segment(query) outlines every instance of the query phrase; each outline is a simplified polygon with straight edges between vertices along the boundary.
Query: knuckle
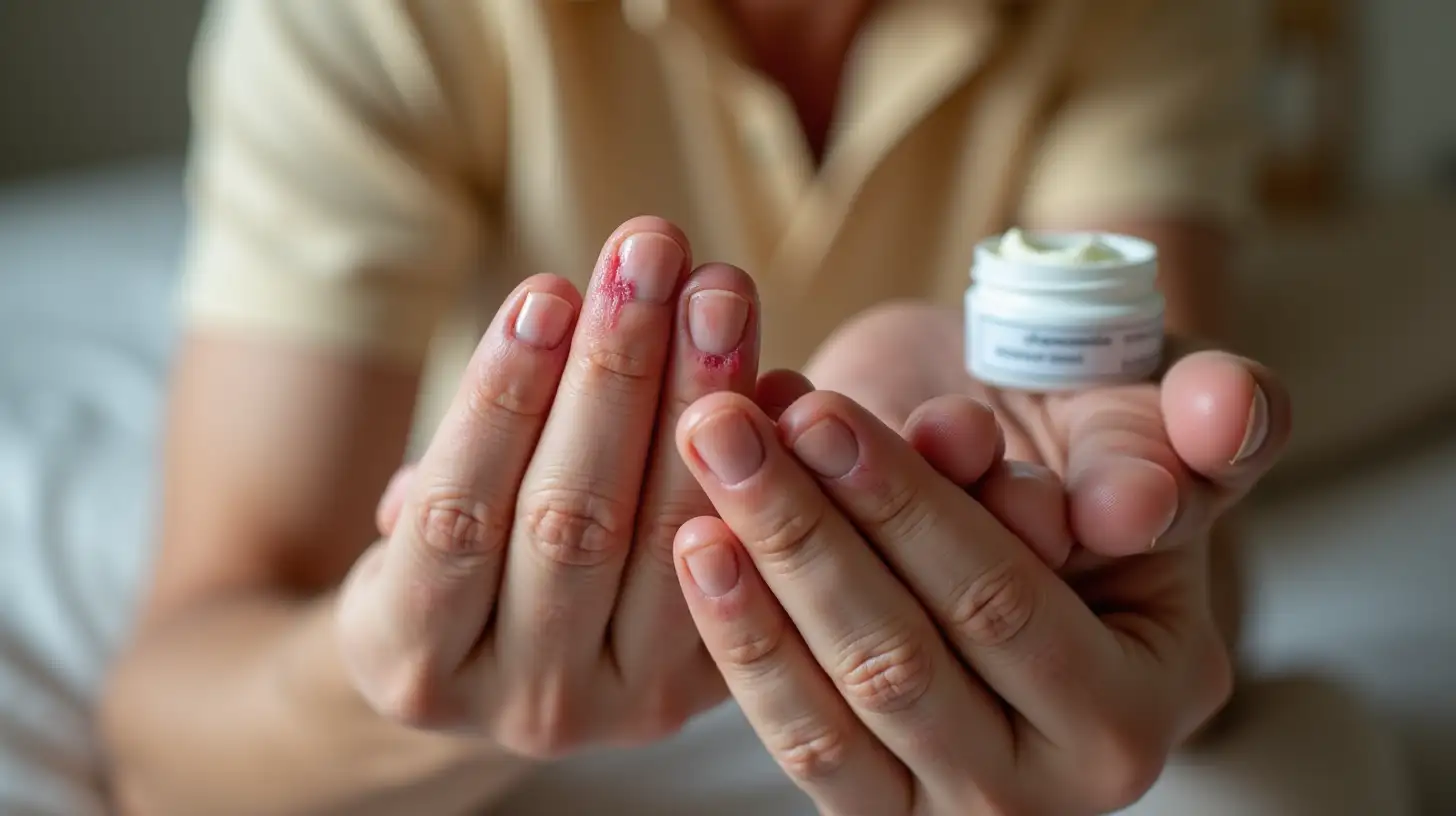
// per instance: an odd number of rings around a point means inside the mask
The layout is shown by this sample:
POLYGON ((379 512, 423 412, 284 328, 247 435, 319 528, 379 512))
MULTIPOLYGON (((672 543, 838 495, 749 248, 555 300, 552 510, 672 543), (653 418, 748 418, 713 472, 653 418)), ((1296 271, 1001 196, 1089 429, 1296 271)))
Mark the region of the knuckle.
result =
POLYGON ((949 602, 947 622, 954 633, 977 646, 991 648, 1003 646, 1025 631, 1032 618, 1038 601, 1031 580, 1012 562, 1003 562, 989 570, 968 580, 953 591, 949 602))
POLYGON ((466 391, 464 403, 473 417, 488 425, 515 424, 509 420, 541 421, 549 410, 554 392, 554 379, 535 375, 536 372, 525 373, 521 376, 511 376, 503 371, 491 375, 474 378, 466 391))
POLYGON ((774 731, 766 741, 770 752, 786 774, 799 783, 818 783, 832 778, 845 766, 848 755, 848 742, 842 730, 815 719, 805 718, 787 724, 774 731))
POLYGON ((436 491, 426 496, 417 513, 417 527, 418 539, 429 553, 448 563, 457 564, 467 567, 497 555, 505 540, 507 529, 506 515, 487 502, 482 501, 463 492, 453 491, 436 491))
POLYGON ((778 659, 786 636, 786 628, 781 621, 778 625, 766 628, 755 628, 737 632, 726 642, 721 650, 721 662, 739 676, 748 679, 765 675, 777 670, 779 663, 778 659))
POLYGON ((599 346, 584 355, 583 387, 632 388, 649 384, 655 388, 660 377, 660 366, 655 360, 617 347, 599 346))
POLYGON ((763 564, 777 566, 785 572, 791 572, 812 560, 815 553, 814 543, 827 517, 827 510, 823 504, 817 503, 803 512, 787 512, 769 521, 754 543, 744 542, 747 546, 754 550, 763 564))
POLYGON ((869 527, 891 531, 900 536, 911 536, 921 531, 931 518, 918 490, 907 481, 882 478, 875 480, 869 488, 867 507, 860 521, 869 527))
POLYGON ((924 639, 903 630, 879 631, 844 650, 845 657, 840 664, 839 680, 847 699, 857 708, 874 713, 887 714, 908 710, 922 699, 930 687, 933 671, 933 664, 924 639))
POLYGON ((520 514, 520 529, 528 543, 550 562, 569 567, 593 567, 608 563, 625 544, 632 511, 618 500, 593 490, 557 488, 538 492, 527 499, 520 514))

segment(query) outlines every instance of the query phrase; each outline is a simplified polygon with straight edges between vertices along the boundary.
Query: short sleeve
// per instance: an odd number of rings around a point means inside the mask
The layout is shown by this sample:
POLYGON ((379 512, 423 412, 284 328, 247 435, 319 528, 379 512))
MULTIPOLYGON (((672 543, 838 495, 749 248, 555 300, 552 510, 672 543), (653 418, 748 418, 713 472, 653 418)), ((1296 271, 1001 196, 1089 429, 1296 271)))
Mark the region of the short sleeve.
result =
POLYGON ((457 21, 447 42, 432 29, 428 8, 458 9, 465 4, 394 2, 390 0, 235 0, 216 4, 203 29, 194 66, 194 136, 189 171, 191 221, 182 299, 183 321, 193 326, 224 327, 416 361, 421 358, 479 254, 482 180, 494 146, 488 114, 493 67, 482 45, 463 41, 472 28, 457 21), (476 94, 467 101, 454 94, 448 71, 474 70, 476 94))
POLYGON ((1083 40, 1085 47, 1072 61, 1067 95, 1052 113, 1032 161, 1022 204, 1021 221, 1030 224, 1062 224, 1080 220, 1177 215, 1240 219, 1251 205, 1254 122, 1252 71, 1256 64, 1259 26, 1256 3, 1251 0, 1150 0, 1106 7, 1107 15, 1095 14, 1083 40))

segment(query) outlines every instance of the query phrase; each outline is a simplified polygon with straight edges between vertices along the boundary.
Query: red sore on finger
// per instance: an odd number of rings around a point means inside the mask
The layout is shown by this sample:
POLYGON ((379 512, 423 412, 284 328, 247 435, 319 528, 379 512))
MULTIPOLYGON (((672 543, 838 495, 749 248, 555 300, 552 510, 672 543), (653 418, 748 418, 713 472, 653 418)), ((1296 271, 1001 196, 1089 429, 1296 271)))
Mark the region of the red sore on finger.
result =
POLYGON ((726 354, 700 354, 701 365, 708 370, 724 372, 730 375, 737 373, 741 366, 741 349, 737 348, 726 354))
POLYGON ((635 286, 633 282, 622 280, 620 273, 622 265, 621 244, 619 243, 607 260, 600 286, 600 291, 604 300, 604 307, 608 316, 608 326, 615 327, 625 304, 631 301, 635 295, 635 286))

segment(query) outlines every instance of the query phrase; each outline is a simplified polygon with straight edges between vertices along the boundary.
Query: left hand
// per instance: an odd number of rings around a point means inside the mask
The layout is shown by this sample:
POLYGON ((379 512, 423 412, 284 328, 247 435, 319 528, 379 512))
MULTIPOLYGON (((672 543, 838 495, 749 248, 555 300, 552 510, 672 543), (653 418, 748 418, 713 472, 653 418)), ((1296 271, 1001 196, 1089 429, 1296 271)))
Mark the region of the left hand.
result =
POLYGON ((1207 529, 1277 458, 1288 428, 1287 399, 1268 372, 1227 355, 1203 353, 1176 365, 1162 383, 1095 390, 1065 400, 1061 438, 1076 544, 1091 553, 1069 584, 1027 540, 1039 534, 1013 531, 963 488, 967 462, 996 463, 1000 445, 985 409, 963 397, 944 397, 925 406, 911 422, 931 435, 980 423, 979 450, 939 451, 933 440, 913 445, 845 396, 818 391, 793 402, 775 421, 742 395, 717 394, 698 401, 679 422, 678 448, 721 516, 691 520, 678 534, 675 550, 680 582, 700 633, 750 722, 789 775, 829 814, 1104 813, 1129 805, 1151 787, 1169 753, 1222 705, 1232 685, 1229 657, 1209 609, 1207 529), (1261 441, 1244 454, 1256 399, 1263 399, 1261 441))

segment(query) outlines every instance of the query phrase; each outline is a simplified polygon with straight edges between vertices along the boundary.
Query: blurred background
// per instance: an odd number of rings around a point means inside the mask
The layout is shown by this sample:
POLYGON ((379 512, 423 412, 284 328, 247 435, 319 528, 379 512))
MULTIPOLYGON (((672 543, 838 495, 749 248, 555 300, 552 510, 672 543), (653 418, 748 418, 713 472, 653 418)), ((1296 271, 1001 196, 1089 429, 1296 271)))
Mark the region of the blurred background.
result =
MULTIPOLYGON (((1286 374, 1296 397, 1298 434, 1288 466, 1277 473, 1249 513, 1255 605, 1249 655, 1260 672, 1334 674, 1376 702, 1400 736, 1402 754, 1426 813, 1456 814, 1456 449, 1456 57, 1456 3, 1441 0, 1267 0, 1267 57, 1260 81, 1264 143, 1260 189, 1265 206, 1241 262, 1236 344, 1286 374)), ((171 339, 171 295, 184 227, 181 157, 187 139, 186 71, 201 0, 151 0, 147 3, 0 0, 0 794, 16 796, 47 782, 49 812, 82 814, 99 779, 86 713, 107 655, 128 624, 115 610, 128 607, 145 567, 134 556, 148 535, 155 441, 171 339), (45 551, 42 559, 7 558, 25 547, 45 551)))

